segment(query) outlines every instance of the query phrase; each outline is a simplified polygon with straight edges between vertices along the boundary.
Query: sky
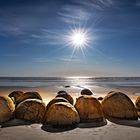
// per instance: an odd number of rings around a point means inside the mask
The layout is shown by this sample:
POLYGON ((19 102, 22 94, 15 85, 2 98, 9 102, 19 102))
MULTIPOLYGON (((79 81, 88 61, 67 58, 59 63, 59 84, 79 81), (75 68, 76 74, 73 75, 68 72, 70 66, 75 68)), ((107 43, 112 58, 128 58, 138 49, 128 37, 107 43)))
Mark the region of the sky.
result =
POLYGON ((69 77, 74 76, 91 76, 95 77, 108 76, 140 76, 140 4, 140 0, 67 0, 0 0, 0 76, 39 76, 48 77, 65 76, 69 77), (73 29, 78 29, 81 28, 88 32, 88 37, 90 40, 87 46, 80 48, 76 48, 65 38, 70 34, 73 29))

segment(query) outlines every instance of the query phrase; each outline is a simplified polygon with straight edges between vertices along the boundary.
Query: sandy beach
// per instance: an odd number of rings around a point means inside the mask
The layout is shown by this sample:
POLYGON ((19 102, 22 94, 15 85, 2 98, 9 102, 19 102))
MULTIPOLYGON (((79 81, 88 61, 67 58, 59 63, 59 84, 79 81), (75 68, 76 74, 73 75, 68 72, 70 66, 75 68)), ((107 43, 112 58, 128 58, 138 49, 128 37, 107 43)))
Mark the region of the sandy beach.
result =
POLYGON ((10 139, 17 140, 25 140, 23 139, 30 140, 71 140, 71 139, 75 140, 79 139, 84 140, 109 140, 107 139, 116 140, 139 140, 140 134, 139 132, 140 122, 134 122, 132 121, 129 127, 125 123, 124 125, 113 123, 108 121, 107 124, 107 125, 99 127, 84 128, 80 128, 78 127, 70 130, 64 129, 63 130, 59 129, 48 129, 42 128, 42 125, 40 124, 23 125, 19 126, 12 126, 8 127, 0 128, 0 140, 12 140, 10 139))
POLYGON ((140 0, 0 0, 0 140, 140 140, 140 46, 140 0))
MULTIPOLYGON (((139 132, 140 128, 140 121, 133 121, 112 120, 107 120, 107 122, 102 126, 97 126, 94 124, 80 124, 77 126, 73 128, 52 128, 44 126, 41 124, 30 124, 26 122, 19 120, 13 120, 3 124, 0 129, 0 140, 9 140, 13 139, 18 140, 47 140, 71 140, 71 139, 75 140, 79 139, 84 140, 109 140, 107 139, 114 140, 139 140, 140 134, 139 132)), ((26 87, 0 87, 0 91, 1 95, 7 95, 11 92, 15 90, 21 90, 25 92, 28 91, 36 91, 40 93, 44 100, 46 104, 54 97, 55 97, 57 92, 60 90, 65 90, 69 92, 74 98, 75 100, 80 94, 80 90, 82 89, 70 87, 69 88, 61 87, 48 87, 50 88, 42 87, 38 88, 36 87, 32 88, 26 87)), ((93 96, 97 97, 101 97, 100 96, 104 97, 108 91, 115 90, 117 89, 112 88, 106 88, 95 86, 94 89, 95 95, 93 96)), ((131 88, 123 88, 118 90, 120 91, 120 90, 128 94, 134 102, 137 96, 133 95, 133 93, 136 93, 140 91, 140 89, 139 88, 135 89, 131 88)))

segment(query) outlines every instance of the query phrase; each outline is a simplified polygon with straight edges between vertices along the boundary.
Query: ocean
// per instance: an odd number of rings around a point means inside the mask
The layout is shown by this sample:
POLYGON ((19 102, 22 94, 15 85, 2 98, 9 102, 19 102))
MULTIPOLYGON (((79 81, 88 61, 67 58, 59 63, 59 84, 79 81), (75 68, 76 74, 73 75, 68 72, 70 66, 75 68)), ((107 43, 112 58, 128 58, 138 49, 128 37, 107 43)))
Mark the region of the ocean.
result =
POLYGON ((47 100, 52 98, 55 97, 58 91, 64 90, 71 94, 75 98, 79 96, 82 89, 86 88, 90 89, 95 97, 105 96, 108 92, 113 91, 119 91, 131 96, 140 96, 140 77, 92 77, 0 77, 0 94, 3 95, 7 95, 13 91, 16 90, 20 90, 25 92, 30 91, 35 91, 40 93, 43 98, 48 98, 47 100))
POLYGON ((0 86, 4 86, 4 87, 8 86, 25 87, 40 87, 57 86, 62 86, 67 87, 71 86, 84 87, 90 86, 88 87, 94 86, 111 87, 121 87, 140 88, 140 77, 95 77, 97 78, 89 77, 88 78, 82 77, 72 77, 68 78, 62 77, 0 77, 0 86))

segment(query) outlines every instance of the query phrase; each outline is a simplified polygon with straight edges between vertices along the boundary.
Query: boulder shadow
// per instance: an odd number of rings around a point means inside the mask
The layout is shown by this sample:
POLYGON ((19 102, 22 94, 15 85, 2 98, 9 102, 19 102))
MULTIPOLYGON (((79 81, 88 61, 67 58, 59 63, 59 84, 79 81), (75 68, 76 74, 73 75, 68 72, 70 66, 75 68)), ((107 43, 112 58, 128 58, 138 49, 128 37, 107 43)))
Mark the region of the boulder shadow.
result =
POLYGON ((31 125, 33 123, 29 123, 29 122, 17 119, 13 119, 13 120, 8 121, 1 124, 1 128, 9 127, 20 126, 27 125, 31 125))
POLYGON ((140 127, 140 120, 127 120, 123 119, 125 120, 114 118, 108 118, 109 121, 116 124, 121 125, 129 126, 134 127, 140 127))
POLYGON ((105 118, 104 117, 103 121, 97 122, 83 122, 79 123, 78 127, 81 128, 88 128, 101 127, 107 125, 107 122, 105 118))
POLYGON ((68 131, 72 130, 78 127, 76 126, 78 125, 44 125, 40 128, 43 130, 47 132, 56 133, 68 131))

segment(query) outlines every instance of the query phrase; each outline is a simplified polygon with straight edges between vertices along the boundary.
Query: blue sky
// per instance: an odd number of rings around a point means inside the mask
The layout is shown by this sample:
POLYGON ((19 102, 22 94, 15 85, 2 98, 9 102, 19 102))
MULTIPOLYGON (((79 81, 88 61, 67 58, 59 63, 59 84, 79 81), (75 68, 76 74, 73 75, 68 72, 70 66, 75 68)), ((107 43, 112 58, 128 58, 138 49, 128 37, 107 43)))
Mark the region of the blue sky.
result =
POLYGON ((74 0, 4 0, 0 0, 0 76, 140 76, 140 67, 139 63, 140 59, 140 0, 74 0), (90 36, 91 40, 89 46, 83 48, 83 52, 78 48, 73 54, 74 47, 69 45, 65 39, 65 35, 69 33, 74 28, 78 28, 79 26, 90 31, 90 36))

